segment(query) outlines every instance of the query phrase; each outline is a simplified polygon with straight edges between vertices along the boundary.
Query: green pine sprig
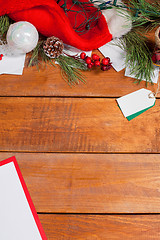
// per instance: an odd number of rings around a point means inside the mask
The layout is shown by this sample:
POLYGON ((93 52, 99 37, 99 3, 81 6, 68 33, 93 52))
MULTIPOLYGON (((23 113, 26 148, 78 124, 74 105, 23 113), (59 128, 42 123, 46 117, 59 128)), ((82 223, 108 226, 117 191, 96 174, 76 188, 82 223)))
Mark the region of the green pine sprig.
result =
POLYGON ((83 60, 81 62, 81 59, 76 59, 72 57, 68 56, 60 55, 56 60, 60 66, 62 70, 62 75, 65 80, 66 81, 67 81, 70 87, 77 85, 80 81, 84 83, 86 82, 86 81, 83 75, 80 71, 81 70, 86 71, 87 69, 87 67, 83 60))
POLYGON ((28 67, 35 66, 38 68, 39 68, 39 64, 44 64, 46 65, 48 63, 54 66, 55 66, 54 62, 44 53, 43 48, 43 42, 45 41, 41 40, 40 40, 37 45, 32 51, 30 59, 28 63, 28 67))
POLYGON ((8 31, 9 25, 10 27, 11 22, 10 18, 6 15, 4 15, 0 17, 0 36, 2 36, 8 31))
POLYGON ((151 82, 152 84, 152 78, 154 74, 154 68, 151 57, 151 53, 149 48, 147 44, 148 39, 144 36, 137 30, 136 29, 132 29, 129 33, 125 35, 119 40, 118 45, 126 52, 125 61, 125 65, 130 68, 130 74, 134 74, 136 79, 137 79, 136 82, 140 82, 142 79, 146 79, 146 83, 151 82))
POLYGON ((61 55, 57 58, 53 59, 50 58, 44 53, 43 48, 43 40, 39 41, 36 47, 32 52, 28 65, 29 67, 32 66, 37 66, 37 68, 39 68, 39 64, 49 64, 55 67, 56 67, 55 62, 59 64, 61 68, 62 72, 62 76, 64 80, 68 83, 70 87, 77 85, 80 81, 84 83, 86 82, 86 81, 83 75, 80 70, 86 71, 87 69, 87 67, 84 61, 78 58, 74 58, 70 56, 67 56, 61 55))
POLYGON ((149 2, 145 0, 128 0, 128 4, 127 6, 131 13, 131 18, 133 26, 134 27, 142 27, 144 28, 142 29, 147 31, 152 29, 160 25, 160 4, 159 0, 151 1, 149 2))
POLYGON ((129 18, 132 23, 132 30, 121 38, 120 39, 118 44, 126 53, 125 59, 126 66, 130 67, 130 73, 135 75, 136 82, 140 82, 144 78, 146 79, 146 83, 151 82, 152 84, 152 78, 154 74, 154 68, 151 57, 152 52, 148 45, 148 39, 146 35, 148 31, 150 31, 160 25, 160 4, 159 0, 151 1, 149 2, 145 0, 128 0, 125 5, 123 4, 115 6, 125 18, 129 18), (127 14, 122 10, 126 8, 131 14, 127 14))

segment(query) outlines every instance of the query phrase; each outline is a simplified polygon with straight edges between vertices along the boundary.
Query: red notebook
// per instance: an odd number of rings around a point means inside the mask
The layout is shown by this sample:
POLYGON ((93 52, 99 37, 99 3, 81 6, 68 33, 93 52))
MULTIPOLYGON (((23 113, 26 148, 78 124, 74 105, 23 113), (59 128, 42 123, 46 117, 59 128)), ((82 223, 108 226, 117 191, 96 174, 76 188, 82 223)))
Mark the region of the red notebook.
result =
POLYGON ((36 211, 28 191, 15 157, 10 158, 0 162, 0 239, 3 240, 47 240, 47 238, 42 227, 36 211))

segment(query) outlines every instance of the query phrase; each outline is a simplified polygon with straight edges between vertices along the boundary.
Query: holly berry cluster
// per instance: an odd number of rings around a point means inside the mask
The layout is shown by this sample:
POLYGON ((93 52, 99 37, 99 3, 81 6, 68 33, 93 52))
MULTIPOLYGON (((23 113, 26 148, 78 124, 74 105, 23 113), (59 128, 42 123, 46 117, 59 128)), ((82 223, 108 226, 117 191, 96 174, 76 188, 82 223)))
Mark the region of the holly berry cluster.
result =
POLYGON ((160 50, 156 50, 152 56, 152 60, 154 64, 155 62, 155 64, 160 65, 160 50))
POLYGON ((93 54, 92 57, 85 56, 87 55, 85 54, 87 53, 83 52, 80 54, 80 58, 84 60, 86 62, 88 69, 90 69, 95 66, 96 67, 100 67, 101 65, 101 70, 105 71, 108 70, 112 67, 110 60, 110 58, 109 57, 103 58, 101 61, 100 58, 97 54, 93 54))
POLYGON ((0 60, 2 60, 3 54, 0 54, 0 60))

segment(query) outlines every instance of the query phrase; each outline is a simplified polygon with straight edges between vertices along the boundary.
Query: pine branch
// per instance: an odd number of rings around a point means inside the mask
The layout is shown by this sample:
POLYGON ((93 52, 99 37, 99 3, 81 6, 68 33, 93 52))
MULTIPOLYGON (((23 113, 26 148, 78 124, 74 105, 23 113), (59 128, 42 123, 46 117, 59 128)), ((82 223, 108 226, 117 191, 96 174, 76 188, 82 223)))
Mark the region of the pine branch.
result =
POLYGON ((43 64, 45 64, 49 63, 54 66, 55 66, 55 65, 52 60, 51 58, 50 58, 44 53, 43 48, 43 42, 45 41, 41 40, 40 40, 37 45, 33 50, 28 64, 28 67, 33 66, 37 66, 38 69, 39 66, 37 65, 45 63, 43 64))
MULTIPOLYGON (((94 5, 95 3, 98 7, 98 8, 102 10, 107 9, 114 8, 118 9, 121 14, 124 15, 125 15, 125 11, 123 10, 129 9, 127 10, 131 13, 130 18, 131 22, 132 20, 133 27, 136 27, 145 26, 145 28, 143 27, 142 29, 147 31, 152 29, 160 25, 160 1, 158 0, 148 2, 147 0, 128 0, 126 1, 124 0, 125 4, 122 2, 123 3, 118 3, 117 0, 116 0, 112 3, 111 1, 99 0, 91 0, 94 5)), ((127 13, 125 17, 129 17, 127 13)))
POLYGON ((71 87, 76 85, 79 84, 79 80, 80 81, 84 83, 86 82, 86 81, 82 74, 79 70, 87 71, 87 66, 85 65, 83 61, 76 59, 73 58, 68 56, 61 55, 60 57, 56 59, 56 60, 60 66, 62 70, 62 75, 65 80, 69 85, 71 87))
POLYGON ((152 63, 151 54, 147 44, 147 39, 146 37, 141 35, 138 31, 134 29, 120 39, 118 45, 126 52, 126 56, 125 63, 127 67, 130 67, 131 71, 130 73, 135 75, 136 81, 136 82, 140 82, 141 80, 145 78, 146 79, 146 83, 151 82, 152 84, 152 78, 154 74, 154 67, 152 63))
POLYGON ((7 32, 10 25, 11 24, 10 19, 7 15, 4 15, 0 17, 0 35, 2 36, 7 32))
MULTIPOLYGON (((73 58, 69 56, 60 55, 59 57, 54 59, 55 63, 56 61, 60 66, 62 70, 62 76, 66 82, 70 85, 70 88, 73 85, 79 84, 79 81, 85 83, 85 79, 82 74, 79 70, 83 70, 83 71, 87 70, 87 67, 83 60, 77 58, 73 58)), ((36 65, 38 69, 39 64, 50 64, 55 67, 56 67, 53 61, 53 59, 49 58, 44 52, 43 49, 43 45, 44 41, 39 41, 39 42, 36 47, 32 52, 32 54, 29 61, 28 66, 34 66, 36 65)))
POLYGON ((157 0, 150 2, 149 2, 145 0, 128 0, 127 8, 131 11, 131 18, 133 25, 133 27, 142 27, 147 31, 152 29, 160 25, 160 2, 157 0))

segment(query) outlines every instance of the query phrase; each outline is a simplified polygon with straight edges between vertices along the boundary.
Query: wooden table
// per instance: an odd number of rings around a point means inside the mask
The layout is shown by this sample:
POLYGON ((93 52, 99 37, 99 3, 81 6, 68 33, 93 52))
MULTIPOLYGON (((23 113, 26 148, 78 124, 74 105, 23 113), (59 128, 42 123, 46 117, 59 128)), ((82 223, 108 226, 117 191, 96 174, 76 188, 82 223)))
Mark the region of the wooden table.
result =
MULTIPOLYGON (((111 240, 160 239, 160 154, 160 99, 157 99, 155 106, 138 117, 129 122, 124 118, 114 99, 146 86, 144 82, 139 85, 134 84, 133 79, 124 77, 124 70, 118 73, 113 69, 107 72, 93 71, 85 74, 87 78, 87 84, 81 84, 71 89, 61 77, 59 68, 48 67, 39 71, 35 68, 25 69, 23 76, 0 75, 0 161, 14 155, 17 159, 19 165, 44 229, 49 240, 70 240, 74 239, 83 240, 111 240)), ((157 85, 147 87, 154 91, 157 85)))

